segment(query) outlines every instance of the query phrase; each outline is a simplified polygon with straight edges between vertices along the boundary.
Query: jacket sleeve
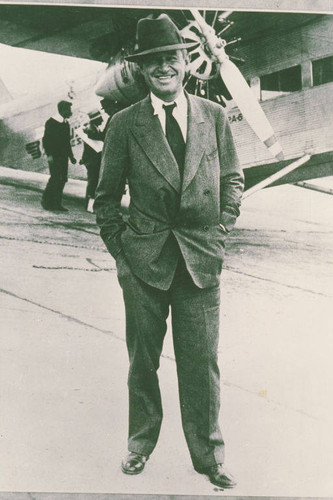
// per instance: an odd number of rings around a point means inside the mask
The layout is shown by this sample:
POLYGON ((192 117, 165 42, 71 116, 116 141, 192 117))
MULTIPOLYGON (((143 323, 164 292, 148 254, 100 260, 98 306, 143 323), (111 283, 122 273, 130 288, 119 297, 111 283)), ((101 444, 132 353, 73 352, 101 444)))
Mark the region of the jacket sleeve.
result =
POLYGON ((54 133, 52 125, 52 121, 48 120, 47 120, 45 124, 44 134, 43 137, 42 141, 44 150, 47 156, 49 156, 53 154, 53 137, 54 133))
POLYGON ((121 251, 121 244, 120 237, 121 233, 126 227, 120 211, 121 201, 125 189, 126 179, 126 173, 128 165, 127 140, 126 132, 122 126, 120 118, 116 117, 110 122, 106 136, 103 150, 101 168, 101 173, 94 204, 94 209, 101 236, 105 244, 111 255, 115 258, 117 254, 121 251))
POLYGON ((69 123, 67 123, 68 131, 67 135, 68 139, 68 143, 67 141, 68 147, 68 156, 70 159, 74 157, 71 144, 71 127, 69 123))
POLYGON ((103 132, 98 129, 97 127, 89 125, 84 131, 88 137, 89 138, 95 140, 100 140, 100 141, 104 140, 103 132))
POLYGON ((244 178, 242 170, 240 166, 235 147, 229 123, 227 118, 221 107, 218 117, 217 124, 217 136, 220 160, 220 222, 229 233, 232 230, 240 213, 239 208, 241 204, 241 199, 244 187, 244 178))

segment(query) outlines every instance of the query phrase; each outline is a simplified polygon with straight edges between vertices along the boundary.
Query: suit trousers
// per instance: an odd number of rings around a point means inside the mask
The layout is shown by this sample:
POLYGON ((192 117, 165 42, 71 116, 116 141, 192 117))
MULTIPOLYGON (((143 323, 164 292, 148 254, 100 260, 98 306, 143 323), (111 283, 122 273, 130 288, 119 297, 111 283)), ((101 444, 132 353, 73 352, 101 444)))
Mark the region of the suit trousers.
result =
POLYGON ((68 171, 68 156, 61 156, 59 157, 53 157, 53 160, 49 162, 50 177, 47 184, 42 196, 42 204, 44 208, 49 209, 57 209, 61 207, 63 190, 65 185, 67 181, 68 171))
POLYGON ((180 255, 175 276, 170 289, 166 291, 157 289, 143 282, 133 274, 122 251, 117 258, 118 279, 123 291, 126 315, 126 339, 130 364, 128 379, 129 399, 129 426, 128 449, 133 452, 149 456, 157 443, 162 420, 162 405, 157 372, 159 367, 163 343, 167 328, 166 321, 171 307, 173 340, 178 380, 178 385, 183 429, 193 464, 195 468, 207 467, 224 461, 224 444, 218 422, 220 403, 220 378, 217 357, 218 346, 220 293, 219 286, 203 289, 198 288, 193 282, 186 268, 184 260, 180 255))
POLYGON ((86 199, 86 203, 87 205, 90 198, 94 199, 97 186, 99 178, 101 159, 99 158, 95 159, 86 163, 87 175, 86 199))

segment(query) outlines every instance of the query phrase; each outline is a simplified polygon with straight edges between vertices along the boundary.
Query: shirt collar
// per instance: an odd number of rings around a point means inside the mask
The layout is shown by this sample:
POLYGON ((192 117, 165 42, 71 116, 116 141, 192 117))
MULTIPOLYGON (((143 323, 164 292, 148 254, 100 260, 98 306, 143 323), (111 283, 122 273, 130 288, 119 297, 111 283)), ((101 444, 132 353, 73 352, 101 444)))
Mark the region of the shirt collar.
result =
POLYGON ((172 103, 176 103, 177 107, 180 108, 187 105, 187 101, 183 90, 180 95, 173 101, 169 102, 166 102, 157 97, 156 95, 151 92, 150 97, 154 112, 154 116, 155 114, 159 115, 162 111, 163 109, 163 105, 171 105, 172 103))
POLYGON ((57 121, 58 122, 62 123, 66 120, 60 115, 61 114, 57 112, 53 117, 53 119, 57 121))

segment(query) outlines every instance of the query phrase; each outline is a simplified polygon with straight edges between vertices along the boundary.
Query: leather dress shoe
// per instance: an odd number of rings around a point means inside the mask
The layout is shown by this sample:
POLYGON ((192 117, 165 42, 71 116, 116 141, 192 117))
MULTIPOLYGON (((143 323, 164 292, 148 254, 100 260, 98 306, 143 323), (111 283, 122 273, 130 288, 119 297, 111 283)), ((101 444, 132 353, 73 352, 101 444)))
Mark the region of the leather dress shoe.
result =
POLYGON ((207 475, 211 483, 223 489, 227 489, 235 487, 237 483, 234 478, 225 468, 223 464, 217 464, 212 466, 204 468, 196 469, 197 472, 207 475))
POLYGON ((56 207, 46 205, 42 200, 41 205, 45 210, 55 212, 67 212, 70 211, 66 208, 62 206, 56 207))
POLYGON ((149 458, 149 457, 135 453, 136 452, 129 452, 127 456, 123 459, 121 465, 122 471, 126 474, 133 475, 141 473, 144 470, 145 464, 149 458))

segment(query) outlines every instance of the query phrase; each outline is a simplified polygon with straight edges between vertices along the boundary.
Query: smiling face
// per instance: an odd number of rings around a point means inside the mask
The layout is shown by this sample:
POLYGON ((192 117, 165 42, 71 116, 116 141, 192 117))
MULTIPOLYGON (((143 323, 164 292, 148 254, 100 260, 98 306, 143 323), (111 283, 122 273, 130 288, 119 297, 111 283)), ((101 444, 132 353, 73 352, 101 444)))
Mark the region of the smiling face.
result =
POLYGON ((165 102, 171 102, 182 92, 183 82, 185 76, 186 64, 185 56, 183 50, 176 50, 174 51, 170 51, 152 54, 143 57, 140 63, 140 70, 150 91, 165 102))

